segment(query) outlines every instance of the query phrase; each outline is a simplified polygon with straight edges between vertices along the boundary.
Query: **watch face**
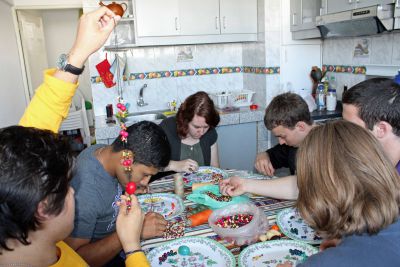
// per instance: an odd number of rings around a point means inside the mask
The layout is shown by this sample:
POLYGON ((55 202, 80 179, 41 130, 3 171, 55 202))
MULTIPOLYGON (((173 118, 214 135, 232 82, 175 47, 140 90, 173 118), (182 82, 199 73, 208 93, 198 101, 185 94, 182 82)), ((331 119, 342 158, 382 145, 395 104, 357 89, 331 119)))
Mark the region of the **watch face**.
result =
POLYGON ((61 54, 58 59, 57 62, 57 68, 63 70, 64 70, 64 69, 67 64, 67 60, 68 58, 66 54, 61 54))

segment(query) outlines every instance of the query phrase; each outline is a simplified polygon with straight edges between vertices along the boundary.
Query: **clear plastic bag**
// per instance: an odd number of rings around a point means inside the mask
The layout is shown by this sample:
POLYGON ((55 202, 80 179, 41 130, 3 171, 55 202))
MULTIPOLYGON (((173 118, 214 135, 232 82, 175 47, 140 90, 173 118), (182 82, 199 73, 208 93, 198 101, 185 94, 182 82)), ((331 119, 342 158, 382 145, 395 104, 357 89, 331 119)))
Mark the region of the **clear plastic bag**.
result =
POLYGON ((252 203, 248 202, 249 203, 245 203, 230 205, 213 211, 208 220, 209 224, 213 231, 223 238, 229 242, 232 242, 238 245, 250 244, 256 242, 261 234, 264 234, 268 228, 268 221, 266 216, 262 210, 252 203), (236 215, 239 214, 249 214, 253 215, 252 220, 247 224, 241 227, 237 228, 223 228, 216 225, 215 222, 222 217, 227 216, 236 215))

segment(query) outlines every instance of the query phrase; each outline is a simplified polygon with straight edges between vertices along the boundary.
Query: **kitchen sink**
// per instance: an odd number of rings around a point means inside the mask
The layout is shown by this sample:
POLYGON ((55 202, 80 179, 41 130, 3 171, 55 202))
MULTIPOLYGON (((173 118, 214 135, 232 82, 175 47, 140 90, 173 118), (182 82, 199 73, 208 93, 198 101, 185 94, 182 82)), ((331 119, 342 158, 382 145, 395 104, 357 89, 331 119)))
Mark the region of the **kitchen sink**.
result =
POLYGON ((162 112, 164 111, 148 111, 150 112, 133 113, 128 115, 126 119, 126 125, 129 126, 135 123, 142 121, 154 121, 161 120, 167 118, 162 112))

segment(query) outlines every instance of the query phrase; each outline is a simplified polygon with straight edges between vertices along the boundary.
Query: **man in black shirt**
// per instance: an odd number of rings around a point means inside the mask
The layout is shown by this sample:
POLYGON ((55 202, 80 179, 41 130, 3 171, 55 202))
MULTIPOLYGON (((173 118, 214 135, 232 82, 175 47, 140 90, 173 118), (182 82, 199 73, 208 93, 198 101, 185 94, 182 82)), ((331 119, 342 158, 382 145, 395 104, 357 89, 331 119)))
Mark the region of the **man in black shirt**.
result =
POLYGON ((255 168, 261 173, 268 176, 273 176, 276 169, 284 167, 289 168, 291 175, 295 175, 296 165, 295 161, 297 148, 313 127, 314 127, 307 104, 299 95, 291 93, 284 93, 275 97, 268 106, 265 113, 264 121, 266 128, 272 132, 277 138, 280 143, 264 152, 259 153, 256 158, 255 164, 255 168))

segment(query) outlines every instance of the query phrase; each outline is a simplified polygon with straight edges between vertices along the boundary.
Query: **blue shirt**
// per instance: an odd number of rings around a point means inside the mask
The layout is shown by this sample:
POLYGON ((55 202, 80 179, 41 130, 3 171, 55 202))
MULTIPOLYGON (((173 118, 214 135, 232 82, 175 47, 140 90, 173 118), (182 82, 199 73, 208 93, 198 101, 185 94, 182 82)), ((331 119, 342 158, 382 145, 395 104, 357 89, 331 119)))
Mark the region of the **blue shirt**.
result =
POLYGON ((399 220, 374 235, 365 234, 361 235, 353 235, 345 237, 340 244, 336 247, 329 248, 319 253, 312 256, 304 263, 296 266, 307 267, 319 266, 324 267, 347 267, 387 267, 391 266, 396 267, 400 266, 400 223, 399 220))

